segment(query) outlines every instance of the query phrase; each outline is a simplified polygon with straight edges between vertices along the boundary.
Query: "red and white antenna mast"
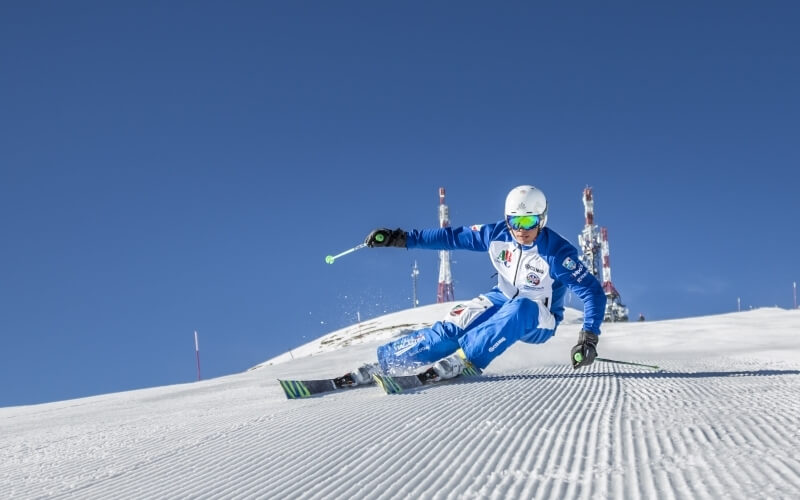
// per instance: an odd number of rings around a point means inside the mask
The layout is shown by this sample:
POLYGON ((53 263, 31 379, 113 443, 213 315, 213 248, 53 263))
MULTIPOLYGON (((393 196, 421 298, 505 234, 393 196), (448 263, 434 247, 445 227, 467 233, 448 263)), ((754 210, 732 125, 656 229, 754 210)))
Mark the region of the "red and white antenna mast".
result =
MULTIPOLYGON (((439 253, 440 259, 439 278, 437 296, 437 303, 449 302, 455 300, 454 295, 451 270, 450 265, 450 252, 442 249, 439 253)), ((449 214, 449 209, 445 202, 445 188, 440 186, 439 191, 440 206, 439 204, 439 220, 441 228, 450 227, 449 214)))
POLYGON ((619 294, 615 288, 611 280, 611 276, 610 253, 609 249, 607 228, 603 227, 601 229, 601 253, 603 265, 603 279, 602 286, 607 296, 619 297, 619 294))
POLYGON ((578 238, 581 249, 583 253, 582 260, 589 270, 601 283, 607 298, 605 314, 605 321, 628 321, 628 310, 621 301, 620 295, 611 281, 610 255, 608 241, 607 228, 594 225, 594 218, 592 188, 587 186, 583 192, 583 202, 585 209, 585 226, 578 238))
POLYGON ((592 274, 600 280, 602 280, 602 265, 600 261, 600 252, 601 244, 598 231, 599 228, 594 224, 592 189, 587 186, 583 192, 583 202, 585 209, 585 226, 579 237, 579 244, 583 253, 582 260, 592 274))

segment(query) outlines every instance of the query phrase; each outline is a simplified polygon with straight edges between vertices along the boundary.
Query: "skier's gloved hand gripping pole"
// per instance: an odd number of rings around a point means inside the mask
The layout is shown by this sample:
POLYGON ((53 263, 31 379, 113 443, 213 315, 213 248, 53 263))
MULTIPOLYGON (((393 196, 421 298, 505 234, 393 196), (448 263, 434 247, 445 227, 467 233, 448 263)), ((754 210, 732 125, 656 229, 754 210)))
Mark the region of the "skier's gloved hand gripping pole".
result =
POLYGON ((366 237, 365 244, 371 248, 374 247, 393 247, 406 248, 407 235, 405 231, 399 228, 393 230, 386 228, 379 228, 374 230, 366 237))
POLYGON ((380 228, 374 230, 369 234, 364 242, 354 247, 336 255, 328 255, 325 259, 326 263, 331 264, 338 258, 366 247, 406 247, 406 232, 399 228, 394 230, 384 228, 380 228))
POLYGON ((598 336, 595 334, 585 330, 582 330, 579 335, 578 343, 571 349, 571 360, 574 369, 592 364, 597 356, 596 348, 598 340, 598 336))

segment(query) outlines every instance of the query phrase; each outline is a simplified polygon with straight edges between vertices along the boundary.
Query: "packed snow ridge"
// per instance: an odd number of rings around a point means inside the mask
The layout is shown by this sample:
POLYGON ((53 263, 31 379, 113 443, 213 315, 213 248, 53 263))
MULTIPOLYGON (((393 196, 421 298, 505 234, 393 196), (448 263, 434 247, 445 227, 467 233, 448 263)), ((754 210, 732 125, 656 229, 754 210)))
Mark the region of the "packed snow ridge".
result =
POLYGON ((602 357, 660 365, 663 372, 598 362, 577 372, 568 365, 569 350, 577 336, 579 315, 573 311, 552 340, 543 345, 516 344, 487 369, 484 376, 431 386, 407 394, 388 396, 375 387, 361 387, 302 400, 286 400, 276 378, 315 378, 337 376, 374 357, 374 347, 387 339, 442 317, 451 303, 395 313, 335 332, 243 373, 200 382, 37 405, 0 409, 0 497, 5 498, 469 498, 604 498, 637 499, 800 498, 800 311, 775 308, 669 321, 605 324, 598 349, 602 357))

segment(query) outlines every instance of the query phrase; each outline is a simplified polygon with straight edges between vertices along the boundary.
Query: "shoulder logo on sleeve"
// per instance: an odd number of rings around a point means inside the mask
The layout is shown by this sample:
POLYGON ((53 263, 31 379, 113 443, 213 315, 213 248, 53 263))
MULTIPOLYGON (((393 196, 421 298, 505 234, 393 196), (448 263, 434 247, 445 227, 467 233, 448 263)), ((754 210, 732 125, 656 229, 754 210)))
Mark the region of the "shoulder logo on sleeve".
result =
POLYGON ((480 231, 483 225, 484 224, 478 224, 470 226, 471 230, 476 231, 480 231))
POLYGON ((566 257, 562 263, 562 266, 567 269, 567 270, 572 271, 576 269, 577 265, 570 257, 566 257))
POLYGON ((458 316, 462 314, 466 309, 466 306, 462 304, 459 304, 452 308, 450 312, 450 316, 458 316))

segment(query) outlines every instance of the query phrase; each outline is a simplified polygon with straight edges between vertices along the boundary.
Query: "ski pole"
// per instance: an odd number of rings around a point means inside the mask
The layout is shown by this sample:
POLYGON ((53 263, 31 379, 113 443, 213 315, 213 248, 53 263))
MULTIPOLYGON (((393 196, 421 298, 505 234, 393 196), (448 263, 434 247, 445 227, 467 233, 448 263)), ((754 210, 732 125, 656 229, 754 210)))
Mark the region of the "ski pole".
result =
MULTIPOLYGON (((606 358, 596 357, 594 361, 599 361, 609 363, 621 364, 635 366, 650 368, 656 370, 660 370, 660 367, 655 365, 650 365, 632 362, 614 360, 606 358)), ((583 356, 580 352, 576 352, 574 356, 574 360, 579 363, 583 360, 583 356)))
MULTIPOLYGON (((660 367, 656 365, 650 365, 632 362, 622 361, 609 359, 605 358, 598 357, 594 360, 609 363, 621 364, 648 368, 656 370, 660 370, 660 367)), ((575 354, 580 354, 579 352, 575 354)))
MULTIPOLYGON (((334 256, 329 255, 325 257, 325 262, 329 264, 333 264, 336 259, 343 256, 356 251, 367 246, 366 243, 362 243, 352 248, 338 254, 334 256)), ((378 236, 383 236, 378 234, 375 239, 378 239, 378 236)))

